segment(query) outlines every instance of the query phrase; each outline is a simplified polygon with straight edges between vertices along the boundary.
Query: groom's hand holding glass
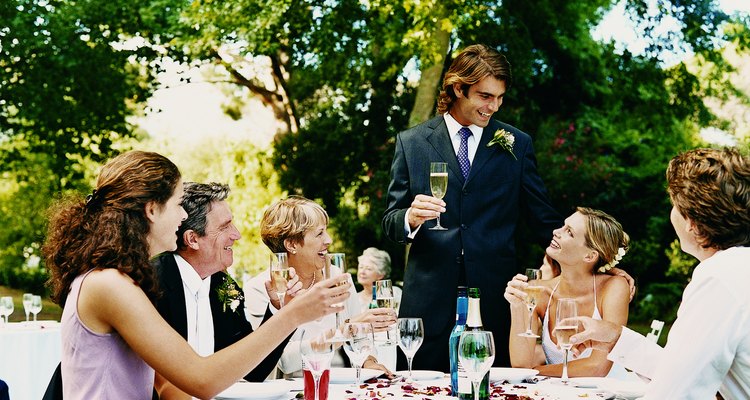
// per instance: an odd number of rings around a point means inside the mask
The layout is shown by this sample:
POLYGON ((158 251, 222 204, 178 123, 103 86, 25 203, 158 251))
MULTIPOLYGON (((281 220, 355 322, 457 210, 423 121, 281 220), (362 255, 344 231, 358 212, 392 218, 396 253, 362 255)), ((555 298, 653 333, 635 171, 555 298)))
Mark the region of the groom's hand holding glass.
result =
POLYGON ((446 203, 441 199, 423 194, 419 194, 413 200, 410 207, 407 211, 407 222, 411 230, 415 230, 425 222, 431 220, 435 219, 442 213, 446 212, 446 203))

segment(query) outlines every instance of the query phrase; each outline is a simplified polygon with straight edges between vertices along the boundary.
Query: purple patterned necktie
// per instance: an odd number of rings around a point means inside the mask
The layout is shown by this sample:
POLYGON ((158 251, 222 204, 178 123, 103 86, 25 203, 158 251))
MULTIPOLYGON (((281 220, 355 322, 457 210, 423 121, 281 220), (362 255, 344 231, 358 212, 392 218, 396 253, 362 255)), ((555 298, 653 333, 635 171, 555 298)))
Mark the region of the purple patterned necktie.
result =
POLYGON ((459 131, 460 136, 461 134, 461 139, 457 155, 457 157, 461 170, 464 180, 468 177, 471 166, 468 156, 468 146, 467 142, 468 138, 473 134, 467 127, 462 127, 459 131))

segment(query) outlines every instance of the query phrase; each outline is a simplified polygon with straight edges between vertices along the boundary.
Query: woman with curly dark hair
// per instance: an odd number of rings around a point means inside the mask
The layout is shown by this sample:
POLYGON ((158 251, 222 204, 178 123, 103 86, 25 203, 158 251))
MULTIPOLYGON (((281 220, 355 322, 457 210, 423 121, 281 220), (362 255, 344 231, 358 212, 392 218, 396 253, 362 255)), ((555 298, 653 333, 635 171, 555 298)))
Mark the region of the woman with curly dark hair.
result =
MULTIPOLYGON (((331 305, 348 297, 348 283, 337 288, 335 278, 322 282, 299 296, 307 298, 303 301, 292 301, 259 329, 234 345, 207 357, 197 355, 184 339, 161 318, 153 304, 158 295, 158 287, 149 259, 162 252, 176 249, 176 231, 186 214, 180 205, 183 189, 180 171, 170 160, 156 153, 133 151, 118 156, 102 168, 95 191, 84 199, 68 198, 52 207, 48 235, 43 249, 46 264, 50 269, 53 298, 63 306, 62 325, 63 354, 62 359, 63 396, 67 399, 151 399, 156 374, 195 397, 210 398, 242 378, 301 324, 342 309, 331 305), (304 307, 311 302, 319 307, 304 307)), ((162 398, 169 398, 172 393, 159 393, 162 398)))

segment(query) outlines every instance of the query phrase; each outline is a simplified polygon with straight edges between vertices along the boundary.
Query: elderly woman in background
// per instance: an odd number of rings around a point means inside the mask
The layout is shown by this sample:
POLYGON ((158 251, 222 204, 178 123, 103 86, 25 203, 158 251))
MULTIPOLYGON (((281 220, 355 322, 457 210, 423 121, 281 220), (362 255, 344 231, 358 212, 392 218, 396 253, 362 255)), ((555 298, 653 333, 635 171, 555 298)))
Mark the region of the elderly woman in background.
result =
MULTIPOLYGON (((385 251, 371 247, 364 250, 362 254, 358 258, 358 268, 357 279, 359 284, 363 286, 363 290, 357 294, 362 309, 368 309, 372 299, 373 285, 375 281, 389 278, 391 267, 391 259, 389 254, 385 251)), ((395 308, 398 313, 402 291, 400 288, 394 285, 393 290, 395 308)))
MULTIPOLYGON (((328 250, 332 240, 327 231, 329 219, 324 209, 315 202, 300 196, 290 196, 271 205, 264 213, 261 223, 261 239, 272 252, 287 252, 289 266, 294 268, 302 286, 301 292, 293 293, 287 292, 288 296, 294 297, 309 289, 324 279, 323 271, 327 264, 328 250)), ((299 352, 299 341, 302 330, 309 331, 313 330, 322 332, 336 327, 335 315, 329 315, 319 320, 301 325, 291 338, 283 353, 278 366, 285 375, 301 375, 302 362, 299 352)), ((247 281, 244 286, 246 310, 246 315, 254 328, 259 326, 270 300, 265 286, 270 284, 270 271, 266 270, 247 281)), ((374 309, 361 311, 353 285, 350 289, 350 295, 345 304, 345 310, 341 312, 342 319, 352 322, 366 322, 371 324, 376 332, 384 331, 396 323, 396 313, 392 309, 374 309)), ((363 367, 383 370, 389 372, 373 356, 365 361, 363 367)), ((331 366, 342 366, 344 361, 338 354, 331 366)), ((331 265, 332 275, 346 273, 331 265)))

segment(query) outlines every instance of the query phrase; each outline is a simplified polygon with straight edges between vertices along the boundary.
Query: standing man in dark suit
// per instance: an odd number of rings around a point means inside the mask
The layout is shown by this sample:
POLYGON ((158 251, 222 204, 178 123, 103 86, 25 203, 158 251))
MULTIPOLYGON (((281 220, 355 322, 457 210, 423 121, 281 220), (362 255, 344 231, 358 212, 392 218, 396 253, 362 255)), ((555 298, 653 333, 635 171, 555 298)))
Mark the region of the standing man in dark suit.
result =
POLYGON ((540 243, 548 243, 553 229, 562 226, 562 218, 549 202, 544 184, 538 174, 531 138, 523 131, 491 118, 502 103, 511 79, 510 65, 504 56, 484 45, 471 45, 458 55, 446 73, 438 100, 438 116, 399 134, 397 138, 382 228, 393 241, 411 245, 408 255, 400 313, 400 317, 420 317, 424 320, 425 340, 414 359, 414 369, 431 369, 448 371, 448 338, 455 321, 455 295, 458 284, 481 288, 481 311, 484 328, 493 332, 497 351, 495 366, 509 366, 508 343, 510 317, 508 305, 503 303, 503 287, 517 272, 514 237, 519 220, 523 217, 540 243), (446 162, 448 167, 448 188, 443 200, 430 196, 430 162, 446 162), (439 214, 445 231, 429 229, 439 214))
MULTIPOLYGON (((225 271, 233 262, 232 246, 241 236, 232 221, 232 214, 226 199, 230 191, 227 185, 215 183, 205 184, 186 182, 182 204, 188 216, 178 230, 177 252, 160 254, 153 262, 158 275, 162 296, 157 303, 157 309, 169 324, 184 337, 199 354, 204 355, 219 351, 253 332, 252 327, 244 315, 244 300, 242 291, 225 271)), ((275 367, 287 342, 284 341, 257 367, 244 378, 249 381, 263 381, 275 367)), ((264 321, 271 317, 270 310, 266 310, 264 321)))

